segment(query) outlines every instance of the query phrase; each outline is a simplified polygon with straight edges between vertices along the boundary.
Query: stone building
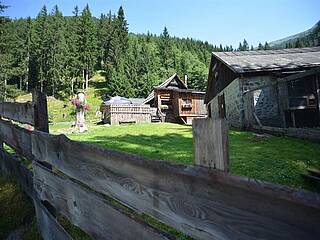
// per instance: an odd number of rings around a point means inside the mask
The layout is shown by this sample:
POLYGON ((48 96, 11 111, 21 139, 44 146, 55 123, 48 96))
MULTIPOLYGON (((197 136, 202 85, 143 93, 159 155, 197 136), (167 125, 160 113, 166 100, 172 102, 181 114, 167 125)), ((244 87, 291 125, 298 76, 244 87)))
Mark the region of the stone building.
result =
POLYGON ((226 117, 230 125, 239 128, 249 128, 253 126, 294 127, 315 127, 320 126, 320 67, 320 47, 309 48, 257 51, 229 52, 213 52, 209 70, 208 83, 205 101, 208 108, 208 115, 214 118, 226 117))

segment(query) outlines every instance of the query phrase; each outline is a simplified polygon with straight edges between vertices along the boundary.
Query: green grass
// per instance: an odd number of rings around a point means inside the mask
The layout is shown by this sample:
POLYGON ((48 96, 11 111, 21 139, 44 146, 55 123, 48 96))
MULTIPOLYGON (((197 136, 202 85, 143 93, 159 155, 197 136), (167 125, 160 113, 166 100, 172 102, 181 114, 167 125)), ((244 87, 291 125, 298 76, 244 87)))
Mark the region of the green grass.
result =
POLYGON ((25 240, 34 240, 41 239, 40 235, 37 229, 36 222, 35 214, 33 206, 32 200, 27 197, 21 190, 14 181, 8 178, 5 174, 0 172, 0 239, 5 239, 13 231, 22 226, 25 226, 24 237, 25 240))
MULTIPOLYGON (((286 185, 297 188, 303 188, 311 190, 318 190, 299 175, 302 173, 306 173, 306 169, 310 167, 320 169, 320 144, 313 143, 309 141, 294 138, 270 136, 265 138, 257 138, 253 133, 231 130, 229 134, 230 158, 230 162, 231 174, 243 176, 286 185)), ((71 133, 67 125, 52 125, 50 130, 54 133, 67 133, 67 136, 74 140, 95 144, 108 148, 140 155, 150 159, 166 160, 183 164, 193 164, 192 127, 166 123, 164 124, 146 124, 119 126, 89 125, 89 131, 83 134, 71 133)))

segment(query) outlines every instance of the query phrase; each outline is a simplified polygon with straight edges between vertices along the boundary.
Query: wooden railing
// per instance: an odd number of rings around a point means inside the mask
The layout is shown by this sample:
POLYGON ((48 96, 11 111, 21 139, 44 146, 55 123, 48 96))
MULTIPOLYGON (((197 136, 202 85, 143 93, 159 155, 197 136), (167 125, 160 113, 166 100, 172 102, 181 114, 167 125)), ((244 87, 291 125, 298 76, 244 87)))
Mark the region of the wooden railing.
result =
POLYGON ((116 124, 127 121, 139 123, 150 123, 151 121, 151 110, 149 105, 125 105, 107 104, 100 108, 102 109, 103 114, 105 123, 116 124))
POLYGON ((188 166, 174 164, 163 161, 151 161, 141 157, 71 140, 63 135, 54 135, 36 130, 30 131, 5 120, 0 120, 0 139, 13 148, 19 154, 33 161, 33 173, 22 167, 18 160, 2 149, 0 157, 0 167, 17 178, 25 190, 34 200, 37 212, 38 222, 44 239, 72 239, 42 203, 47 203, 58 213, 63 215, 73 224, 79 227, 95 239, 176 239, 173 235, 164 232, 138 218, 135 213, 144 213, 196 239, 318 239, 320 235, 318 224, 320 213, 320 198, 319 194, 245 178, 229 175, 227 163, 227 131, 225 120, 197 119, 194 124, 195 162, 200 165, 188 166), (206 147, 199 146, 207 143, 206 147))

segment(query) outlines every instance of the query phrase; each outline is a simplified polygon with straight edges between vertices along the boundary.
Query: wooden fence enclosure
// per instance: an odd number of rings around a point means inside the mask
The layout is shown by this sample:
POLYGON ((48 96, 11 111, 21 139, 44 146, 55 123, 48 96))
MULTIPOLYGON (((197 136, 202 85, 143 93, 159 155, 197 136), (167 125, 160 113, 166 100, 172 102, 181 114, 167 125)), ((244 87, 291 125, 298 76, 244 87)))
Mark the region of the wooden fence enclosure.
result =
POLYGON ((17 154, 11 155, 3 147, 0 151, 0 168, 16 178, 24 190, 34 201, 39 228, 44 239, 73 239, 59 224, 54 213, 62 215, 87 233, 94 239, 133 239, 176 239, 176 237, 149 224, 139 216, 143 213, 196 239, 319 239, 320 235, 319 221, 320 217, 320 198, 319 194, 268 183, 242 177, 231 176, 228 172, 227 131, 225 120, 200 119, 194 120, 194 136, 195 161, 198 165, 190 166, 178 165, 163 161, 152 161, 140 157, 70 140, 65 135, 52 135, 47 132, 48 128, 45 97, 41 94, 36 94, 33 103, 18 104, 14 103, 0 103, 0 140, 13 148, 17 154), (18 159, 22 156, 33 162, 33 171, 29 171, 18 159), (32 131, 13 123, 9 119, 34 125, 36 129, 32 131), (199 146, 209 142, 207 147, 199 146), (45 117, 38 117, 40 112, 45 117), (209 129, 203 130, 206 125, 209 129))

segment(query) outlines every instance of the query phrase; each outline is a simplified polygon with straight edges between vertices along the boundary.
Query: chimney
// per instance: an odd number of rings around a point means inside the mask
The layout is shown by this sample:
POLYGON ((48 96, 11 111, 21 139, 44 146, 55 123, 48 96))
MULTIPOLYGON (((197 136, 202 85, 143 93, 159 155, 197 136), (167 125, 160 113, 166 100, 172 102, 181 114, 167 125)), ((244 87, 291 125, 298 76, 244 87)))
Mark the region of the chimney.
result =
POLYGON ((188 79, 188 75, 186 73, 184 76, 184 82, 187 87, 188 87, 187 81, 188 79))

